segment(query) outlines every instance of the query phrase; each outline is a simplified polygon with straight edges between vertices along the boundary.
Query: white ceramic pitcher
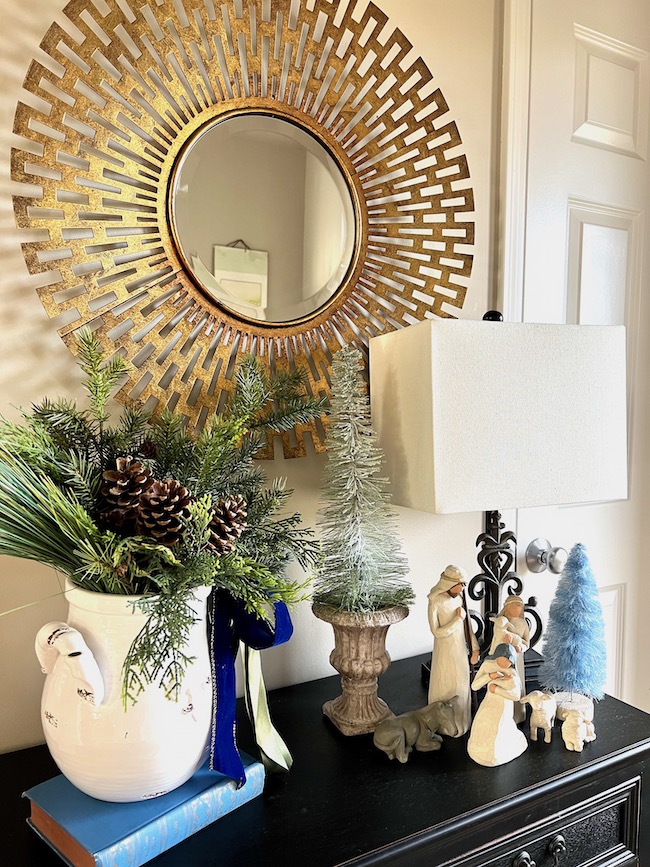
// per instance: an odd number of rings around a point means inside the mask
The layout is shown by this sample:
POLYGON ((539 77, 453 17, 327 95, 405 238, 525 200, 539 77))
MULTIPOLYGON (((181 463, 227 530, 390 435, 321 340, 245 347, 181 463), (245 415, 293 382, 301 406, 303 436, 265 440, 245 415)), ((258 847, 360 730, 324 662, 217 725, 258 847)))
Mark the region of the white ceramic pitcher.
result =
POLYGON ((185 783, 207 758, 212 710, 212 682, 206 630, 206 605, 210 590, 204 587, 194 592, 191 603, 197 618, 191 629, 186 654, 195 660, 187 666, 178 701, 167 699, 162 689, 154 684, 147 685, 135 704, 123 705, 121 696, 123 663, 131 644, 148 617, 132 604, 139 598, 86 591, 67 581, 66 592, 70 610, 67 623, 47 623, 36 637, 36 651, 43 670, 47 675, 42 698, 41 713, 46 742, 61 772, 79 789, 100 800, 125 802, 157 797, 185 783))

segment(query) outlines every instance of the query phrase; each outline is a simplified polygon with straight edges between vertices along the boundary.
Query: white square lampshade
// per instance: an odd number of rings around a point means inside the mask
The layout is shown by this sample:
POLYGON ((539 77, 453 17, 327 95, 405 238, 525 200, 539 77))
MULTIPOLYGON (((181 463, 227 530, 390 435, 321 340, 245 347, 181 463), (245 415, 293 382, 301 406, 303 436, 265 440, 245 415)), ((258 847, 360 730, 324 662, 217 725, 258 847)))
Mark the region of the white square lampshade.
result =
POLYGON ((532 324, 453 320, 429 320, 370 340, 370 389, 373 424, 384 451, 394 504, 434 513, 467 512, 620 499, 627 497, 626 377, 625 334, 624 327, 532 324))

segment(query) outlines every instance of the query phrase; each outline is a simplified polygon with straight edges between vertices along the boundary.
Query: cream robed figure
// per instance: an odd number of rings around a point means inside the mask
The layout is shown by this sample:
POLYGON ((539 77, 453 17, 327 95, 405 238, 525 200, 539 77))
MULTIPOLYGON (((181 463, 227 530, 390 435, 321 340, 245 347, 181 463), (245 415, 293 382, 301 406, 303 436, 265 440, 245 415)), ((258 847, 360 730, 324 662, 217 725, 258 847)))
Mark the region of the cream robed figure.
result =
POLYGON ((521 685, 515 666, 517 653, 511 644, 501 644, 497 646, 493 654, 488 654, 481 665, 472 685, 472 691, 487 685, 486 693, 473 721, 467 747, 469 756, 480 765, 491 767, 504 764, 518 757, 527 749, 528 743, 524 734, 518 729, 514 719, 514 709, 521 697, 521 685))
MULTIPOLYGON (((489 653, 493 654, 498 644, 510 644, 517 652, 515 666, 521 685, 522 695, 526 693, 524 655, 530 644, 529 627, 524 615, 525 608, 523 599, 517 595, 508 595, 498 615, 492 618, 494 626, 494 631, 489 653)), ((520 723, 525 720, 526 715, 524 706, 517 703, 514 710, 515 722, 520 723)))
POLYGON ((459 567, 450 564, 440 576, 440 580, 431 590, 428 596, 429 604, 428 609, 429 625, 434 638, 428 698, 429 703, 436 701, 448 701, 457 696, 454 706, 454 720, 460 737, 468 731, 471 723, 470 665, 476 664, 479 654, 478 643, 471 628, 466 630, 465 620, 467 616, 462 600, 462 591, 468 580, 467 572, 459 567), (472 650, 470 660, 467 639, 468 635, 472 650))

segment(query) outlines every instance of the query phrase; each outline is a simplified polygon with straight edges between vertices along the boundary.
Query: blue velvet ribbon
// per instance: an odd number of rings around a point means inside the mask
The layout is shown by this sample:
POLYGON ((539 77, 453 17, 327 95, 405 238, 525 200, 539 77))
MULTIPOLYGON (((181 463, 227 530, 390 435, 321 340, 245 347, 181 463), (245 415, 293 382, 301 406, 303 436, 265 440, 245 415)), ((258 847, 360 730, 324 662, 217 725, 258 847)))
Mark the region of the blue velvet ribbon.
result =
POLYGON ((209 767, 237 781, 240 787, 246 780, 243 764, 236 743, 236 692, 235 661, 240 641, 252 649, 261 650, 286 642, 292 636, 293 628, 287 606, 282 602, 272 603, 276 622, 270 623, 246 611, 242 603, 223 591, 213 591, 211 609, 211 629, 210 644, 213 680, 213 711, 209 767))

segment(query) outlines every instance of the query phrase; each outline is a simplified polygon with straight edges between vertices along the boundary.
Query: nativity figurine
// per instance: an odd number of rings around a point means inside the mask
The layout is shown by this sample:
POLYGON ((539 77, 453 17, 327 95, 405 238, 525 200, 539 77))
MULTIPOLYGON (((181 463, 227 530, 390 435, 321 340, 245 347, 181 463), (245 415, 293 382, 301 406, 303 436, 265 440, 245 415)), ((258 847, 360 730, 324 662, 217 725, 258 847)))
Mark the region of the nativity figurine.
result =
POLYGON ((472 683, 472 690, 477 691, 483 686, 487 686, 486 694, 481 703, 472 724, 468 745, 468 753, 473 760, 481 765, 490 767, 502 765, 515 759, 527 749, 528 743, 526 737, 518 728, 514 718, 514 709, 521 697, 521 683, 515 667, 517 653, 512 644, 498 644, 493 653, 486 656, 472 683))
MULTIPOLYGON (((508 595, 498 615, 491 618, 493 622, 493 636, 489 652, 494 653, 495 648, 501 643, 510 644, 518 652, 515 666, 521 683, 522 693, 526 692, 524 654, 530 645, 529 627, 524 614, 525 608, 523 599, 517 595, 508 595)), ((515 721, 519 724, 525 720, 525 708, 521 705, 515 705, 515 721)))
POLYGON ((450 564, 441 575, 439 580, 429 593, 428 615, 430 628, 434 638, 428 696, 429 703, 436 701, 449 702, 455 695, 454 710, 454 719, 457 729, 457 738, 469 731, 471 720, 470 665, 477 664, 479 653, 479 646, 471 626, 463 593, 468 580, 465 570, 450 564))
POLYGON ((386 753, 389 759, 397 759, 400 763, 405 763, 413 749, 423 752, 439 750, 442 743, 442 735, 456 737, 457 729, 454 719, 455 696, 449 702, 435 701, 423 708, 386 719, 376 727, 373 737, 373 742, 376 747, 386 753))

